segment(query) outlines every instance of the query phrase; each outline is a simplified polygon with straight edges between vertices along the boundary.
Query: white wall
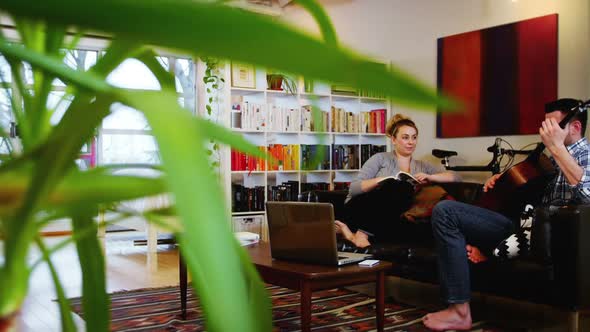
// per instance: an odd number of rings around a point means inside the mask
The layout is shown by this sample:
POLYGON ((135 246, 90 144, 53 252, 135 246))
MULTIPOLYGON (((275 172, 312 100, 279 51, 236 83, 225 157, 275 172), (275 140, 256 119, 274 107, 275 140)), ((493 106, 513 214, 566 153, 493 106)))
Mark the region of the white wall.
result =
MULTIPOLYGON (((432 86, 436 86, 436 38, 555 13, 559 13, 558 24, 558 97, 590 98, 590 6, 588 0, 378 0, 319 0, 331 18, 341 42, 349 47, 380 59, 391 59, 393 63, 432 86)), ((484 164, 492 157, 484 148, 493 144, 494 137, 483 137, 456 139, 436 139, 436 118, 433 112, 426 112, 394 106, 393 112, 400 112, 410 115, 418 124, 420 131, 419 145, 416 153, 417 157, 436 161, 430 155, 431 148, 436 148, 456 150, 462 158, 458 162, 472 164, 484 164)), ((302 29, 318 34, 317 26, 311 17, 299 7, 291 5, 285 9, 284 20, 302 29)), ((516 149, 539 139, 534 135, 505 137, 516 149)), ((483 179, 490 175, 482 173, 464 174, 466 180, 483 179)))

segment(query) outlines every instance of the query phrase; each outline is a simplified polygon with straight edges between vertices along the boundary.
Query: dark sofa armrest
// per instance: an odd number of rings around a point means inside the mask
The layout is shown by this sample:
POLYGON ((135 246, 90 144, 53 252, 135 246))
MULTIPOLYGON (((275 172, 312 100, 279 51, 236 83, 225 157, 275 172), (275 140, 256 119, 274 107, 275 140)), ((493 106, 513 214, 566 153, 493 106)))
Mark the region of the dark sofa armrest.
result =
POLYGON ((531 254, 534 259, 553 266, 555 284, 561 288, 562 295, 565 302, 574 308, 590 308, 590 266, 588 262, 590 258, 590 204, 584 205, 560 207, 544 207, 536 209, 536 216, 531 235, 531 254))

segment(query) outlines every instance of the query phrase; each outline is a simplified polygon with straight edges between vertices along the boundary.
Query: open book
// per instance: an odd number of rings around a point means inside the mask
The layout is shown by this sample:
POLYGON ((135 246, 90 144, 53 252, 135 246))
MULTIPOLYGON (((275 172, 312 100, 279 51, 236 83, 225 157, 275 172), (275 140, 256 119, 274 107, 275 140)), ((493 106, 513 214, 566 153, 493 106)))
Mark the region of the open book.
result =
POLYGON ((418 186, 419 182, 414 176, 409 173, 403 171, 399 171, 396 175, 386 177, 379 181, 380 182, 387 181, 385 180, 392 179, 401 181, 405 181, 409 183, 413 186, 418 186))

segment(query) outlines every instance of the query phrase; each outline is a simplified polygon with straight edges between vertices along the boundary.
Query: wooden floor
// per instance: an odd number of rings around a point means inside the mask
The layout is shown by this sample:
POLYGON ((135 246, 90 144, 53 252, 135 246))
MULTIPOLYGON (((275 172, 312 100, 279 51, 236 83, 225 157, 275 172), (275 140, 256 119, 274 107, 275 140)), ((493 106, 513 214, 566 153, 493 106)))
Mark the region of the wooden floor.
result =
MULTIPOLYGON (((107 271, 107 292, 111 292, 134 289, 178 285, 178 256, 176 248, 172 246, 159 246, 157 254, 147 254, 147 246, 134 246, 124 233, 107 234, 105 244, 107 271)), ((61 331, 58 308, 55 301, 56 297, 53 285, 47 267, 44 265, 37 268, 30 277, 29 294, 23 307, 17 331, 61 331)), ((80 269, 74 246, 69 246, 53 255, 53 262, 58 268, 60 277, 65 289, 67 297, 77 297, 81 295, 81 282, 80 269)), ((44 239, 49 245, 59 243, 64 238, 53 237, 44 239)), ((74 315, 76 322, 82 331, 84 323, 78 316, 74 315)), ((31 259, 35 259, 39 253, 32 253, 31 259)))

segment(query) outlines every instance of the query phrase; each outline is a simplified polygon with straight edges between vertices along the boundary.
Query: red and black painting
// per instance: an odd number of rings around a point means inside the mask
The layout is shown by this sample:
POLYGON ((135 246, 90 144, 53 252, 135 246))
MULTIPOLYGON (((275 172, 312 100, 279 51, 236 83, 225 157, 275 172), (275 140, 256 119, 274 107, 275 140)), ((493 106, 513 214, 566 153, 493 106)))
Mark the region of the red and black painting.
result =
POLYGON ((458 112, 443 112, 439 109, 437 117, 437 138, 537 134, 540 123, 544 118, 544 103, 557 99, 557 28, 558 18, 557 13, 523 21, 445 37, 438 39, 437 78, 438 90, 461 101, 464 107, 458 112))

